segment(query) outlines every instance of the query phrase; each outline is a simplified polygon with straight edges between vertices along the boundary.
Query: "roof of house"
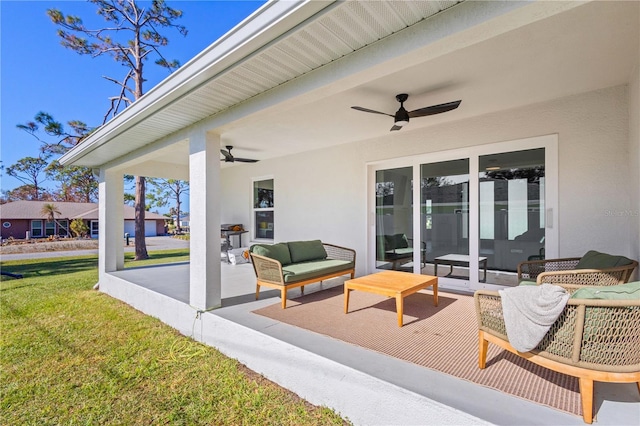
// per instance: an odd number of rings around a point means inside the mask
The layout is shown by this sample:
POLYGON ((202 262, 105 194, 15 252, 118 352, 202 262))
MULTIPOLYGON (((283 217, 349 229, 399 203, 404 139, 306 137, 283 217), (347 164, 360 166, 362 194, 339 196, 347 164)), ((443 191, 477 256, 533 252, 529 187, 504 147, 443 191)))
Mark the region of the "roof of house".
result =
MULTIPOLYGON (((47 201, 29 201, 21 200, 0 205, 0 218, 4 219, 33 219, 44 218, 45 216, 42 212, 44 204, 54 204, 60 213, 57 217, 59 219, 68 219, 72 220, 78 218, 86 220, 98 220, 98 203, 55 202, 47 201)), ((124 220, 135 220, 135 209, 127 205, 123 205, 124 211, 124 220)), ((147 211, 145 214, 145 219, 150 220, 163 220, 167 218, 159 214, 147 211)))

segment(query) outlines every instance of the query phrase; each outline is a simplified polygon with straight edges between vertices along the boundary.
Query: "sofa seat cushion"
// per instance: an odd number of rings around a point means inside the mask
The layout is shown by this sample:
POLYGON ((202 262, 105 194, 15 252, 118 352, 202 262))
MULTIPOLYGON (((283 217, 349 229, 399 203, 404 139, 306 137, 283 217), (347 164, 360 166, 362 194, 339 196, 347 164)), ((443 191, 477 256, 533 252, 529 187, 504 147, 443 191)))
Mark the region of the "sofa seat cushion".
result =
POLYGON ((320 240, 311 240, 307 241, 293 241, 288 243, 288 246, 291 258, 291 263, 296 263, 309 261, 326 259, 327 255, 325 248, 320 240))
POLYGON ((571 299, 594 299, 617 300, 640 300, 640 281, 636 281, 618 285, 608 286, 603 286, 585 287, 578 290, 572 295, 571 299))
POLYGON ((350 269, 354 267, 353 262, 333 259, 325 259, 299 263, 290 264, 285 267, 283 265, 283 274, 285 283, 292 283, 317 277, 328 274, 350 269))
POLYGON ((267 257, 279 261, 283 267, 284 266, 292 263, 292 261, 287 243, 280 243, 271 245, 267 244, 256 244, 250 247, 250 251, 255 254, 267 257))
POLYGON ((607 269, 632 264, 632 260, 623 256, 606 254, 591 250, 586 253, 579 261, 575 268, 578 269, 607 269))

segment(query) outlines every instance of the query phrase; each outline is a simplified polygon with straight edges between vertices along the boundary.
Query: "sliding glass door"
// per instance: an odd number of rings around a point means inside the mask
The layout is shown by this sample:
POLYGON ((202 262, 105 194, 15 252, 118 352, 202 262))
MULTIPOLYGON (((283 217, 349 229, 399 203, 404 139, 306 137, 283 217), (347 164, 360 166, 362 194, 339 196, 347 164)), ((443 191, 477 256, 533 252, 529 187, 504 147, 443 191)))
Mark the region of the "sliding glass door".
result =
POLYGON ((384 163, 373 167, 371 178, 375 187, 375 223, 371 223, 374 230, 371 235, 376 241, 369 246, 376 251, 374 269, 392 269, 437 276, 441 285, 464 289, 487 288, 518 285, 517 268, 519 262, 547 257, 557 256, 557 232, 553 225, 557 200, 557 136, 552 135, 541 137, 418 156, 407 160, 403 166, 400 160, 389 161, 394 166, 385 168, 384 163))
POLYGON ((420 165, 420 182, 421 235, 420 239, 425 250, 424 255, 424 266, 421 271, 429 275, 441 275, 446 274, 449 278, 469 280, 469 159, 454 160, 420 165))
POLYGON ((413 258, 412 254, 413 240, 412 167, 377 170, 375 180, 376 214, 376 268, 381 269, 406 270, 413 271, 413 258))
POLYGON ((479 156, 479 212, 480 254, 486 263, 488 268, 487 283, 513 286, 518 284, 515 272, 519 263, 524 261, 544 258, 545 252, 545 148, 535 149, 479 156))

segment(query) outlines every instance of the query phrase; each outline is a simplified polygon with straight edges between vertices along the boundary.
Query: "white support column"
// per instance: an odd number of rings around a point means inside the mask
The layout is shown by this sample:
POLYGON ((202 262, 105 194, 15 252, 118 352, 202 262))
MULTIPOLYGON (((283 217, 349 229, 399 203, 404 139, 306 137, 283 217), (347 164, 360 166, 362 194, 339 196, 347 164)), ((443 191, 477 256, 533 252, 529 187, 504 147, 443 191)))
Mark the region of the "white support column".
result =
POLYGON ((123 269, 124 265, 124 249, 123 245, 124 227, 124 221, 123 196, 124 192, 123 173, 103 168, 100 172, 99 183, 99 273, 101 277, 105 273, 123 269))
POLYGON ((218 135, 209 134, 202 130, 195 130, 189 135, 190 151, 189 163, 190 203, 190 304, 197 309, 204 310, 221 306, 220 227, 220 140, 218 135))

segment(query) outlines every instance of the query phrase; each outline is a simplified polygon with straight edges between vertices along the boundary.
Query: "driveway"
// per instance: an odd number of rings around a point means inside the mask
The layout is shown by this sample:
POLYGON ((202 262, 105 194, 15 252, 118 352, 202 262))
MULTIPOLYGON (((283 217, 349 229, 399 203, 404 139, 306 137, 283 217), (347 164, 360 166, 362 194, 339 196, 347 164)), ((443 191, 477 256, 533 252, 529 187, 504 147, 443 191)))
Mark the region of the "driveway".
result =
MULTIPOLYGON (((46 258, 72 256, 79 256, 99 253, 96 248, 91 250, 75 250, 53 251, 38 252, 14 254, 4 254, 0 256, 0 260, 5 261, 27 259, 46 258)), ((161 250, 185 248, 189 248, 189 241, 179 239, 166 236, 159 236, 155 237, 147 237, 146 240, 147 249, 149 252, 154 251, 161 250)), ((124 252, 133 252, 135 249, 133 239, 130 239, 130 246, 125 246, 124 252)))

